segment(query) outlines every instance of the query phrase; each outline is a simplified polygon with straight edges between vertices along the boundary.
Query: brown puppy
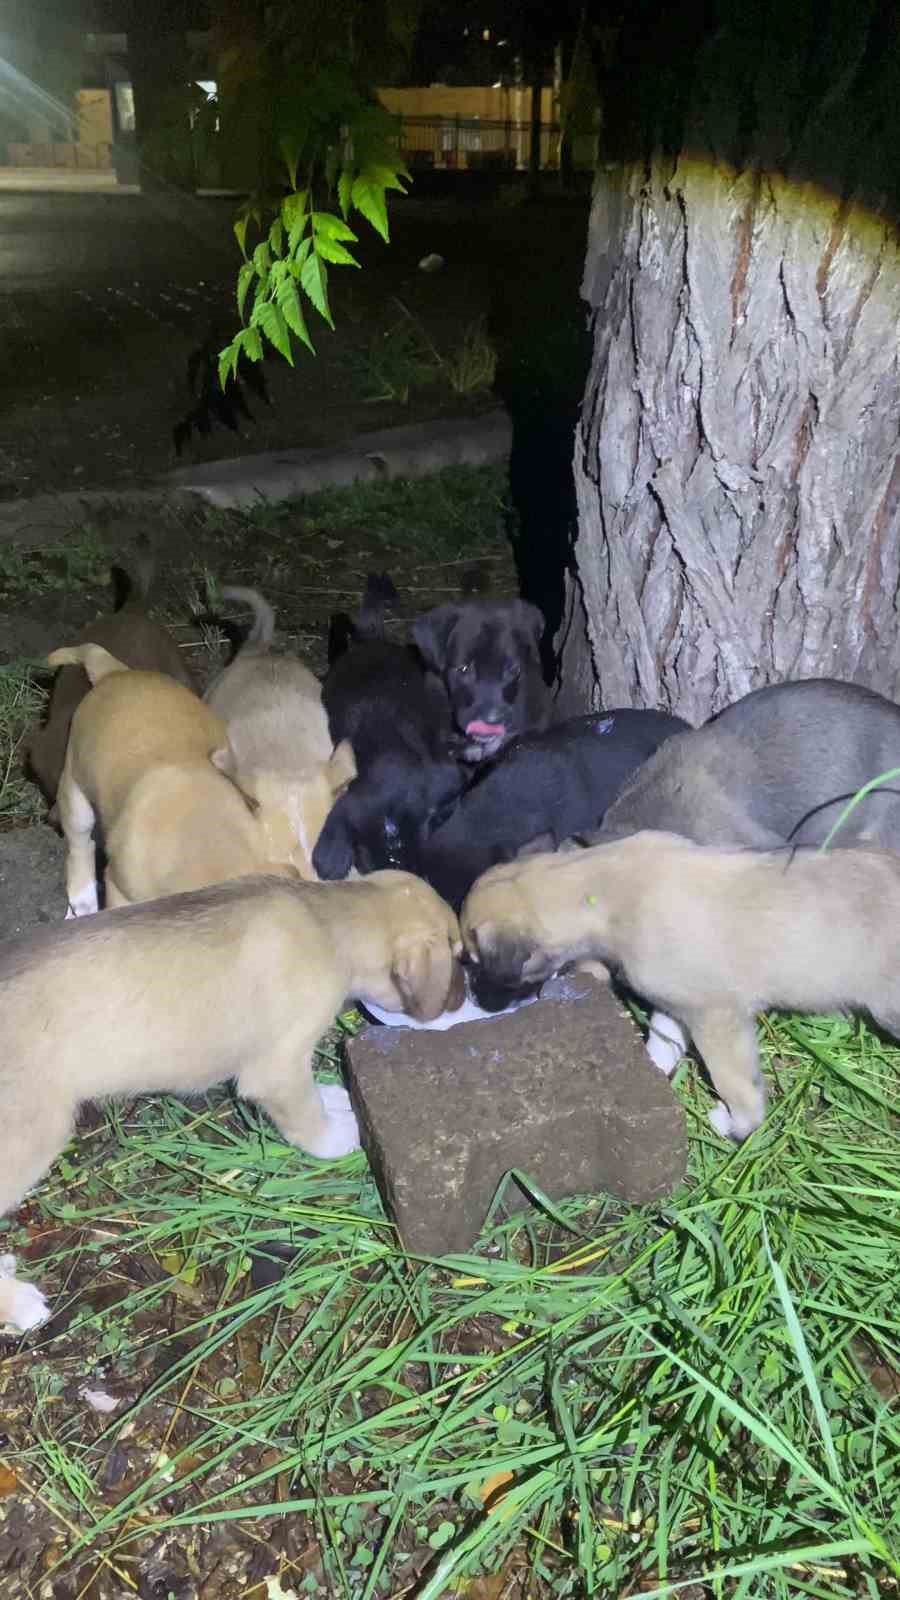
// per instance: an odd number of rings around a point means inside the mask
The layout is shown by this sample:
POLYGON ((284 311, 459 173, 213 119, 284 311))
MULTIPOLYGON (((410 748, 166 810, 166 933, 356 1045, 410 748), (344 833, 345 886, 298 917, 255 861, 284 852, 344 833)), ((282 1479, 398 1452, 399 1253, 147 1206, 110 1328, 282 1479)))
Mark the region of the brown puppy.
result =
POLYGON ((292 786, 269 775, 240 781, 224 724, 201 700, 163 674, 131 672, 101 647, 89 645, 53 653, 50 665, 79 661, 96 686, 75 712, 58 797, 59 814, 68 847, 67 884, 70 917, 98 910, 94 827, 100 824, 107 861, 105 880, 107 906, 113 907, 214 884, 262 870, 297 877, 293 856, 301 851, 292 786))
POLYGON ((303 878, 316 879, 311 856, 330 810, 357 774, 352 746, 347 739, 334 746, 323 705, 321 683, 300 660, 270 653, 275 615, 266 600, 253 589, 226 587, 221 592, 225 598, 244 602, 253 610, 254 620, 249 636, 233 662, 218 676, 205 694, 206 703, 224 720, 237 765, 244 779, 252 773, 265 783, 265 774, 277 774, 291 782, 296 796, 296 813, 300 849, 293 858, 303 878))
MULTIPOLYGON (((461 1003, 463 992, 458 922, 430 887, 407 874, 384 870, 352 884, 298 884, 261 876, 45 929, 0 947, 0 1003, 4 1020, 4 1047, 0 1064, 0 1121, 4 1130, 4 1154, 0 1174, 0 1214, 13 1208, 46 1171, 71 1136, 78 1104, 89 1099, 147 1092, 198 1093, 228 1079, 267 1112, 286 1141, 322 1158, 337 1159, 358 1146, 358 1128, 344 1088, 316 1085, 312 1074, 313 1049, 337 1011, 356 996, 426 1021, 461 1003)), ((16 1313, 16 1283, 0 1280, 0 1317, 16 1313)))
MULTIPOLYGON (((165 673, 189 689, 195 687, 190 671, 176 643, 165 629, 148 616, 145 609, 154 574, 154 564, 148 556, 136 563, 134 578, 114 567, 114 577, 124 580, 125 598, 114 614, 99 618, 82 629, 74 645, 95 643, 104 647, 130 668, 165 673)), ((77 707, 90 690, 90 681, 82 665, 69 665, 61 668, 55 679, 45 724, 30 736, 25 751, 26 768, 35 779, 51 805, 55 800, 64 762, 71 722, 77 707)), ((54 805, 49 820, 56 821, 54 805)))
MULTIPOLYGON (((541 855, 490 870, 474 885, 460 915, 463 937, 470 955, 500 984, 538 983, 567 962, 586 958, 602 962, 630 988, 682 1024, 696 1044, 723 1103, 710 1114, 714 1128, 740 1142, 762 1123, 765 1112, 765 1088, 758 1065, 755 1016, 766 1008, 803 1011, 866 1010, 892 1035, 900 1037, 900 984, 895 933, 900 917, 900 856, 888 851, 857 849, 828 852, 729 850, 701 846, 673 834, 646 831, 569 855, 541 855)), ((681 1053, 666 1016, 655 1015, 651 1026, 681 1053)))

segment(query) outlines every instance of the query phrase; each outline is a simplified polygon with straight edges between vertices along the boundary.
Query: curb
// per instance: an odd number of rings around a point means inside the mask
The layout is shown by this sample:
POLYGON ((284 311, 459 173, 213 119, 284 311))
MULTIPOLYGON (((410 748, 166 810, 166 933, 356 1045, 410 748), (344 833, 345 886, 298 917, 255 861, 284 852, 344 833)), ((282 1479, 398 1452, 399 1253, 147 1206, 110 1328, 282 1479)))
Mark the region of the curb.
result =
POLYGON ((340 449, 299 449, 266 453, 177 470, 162 480, 176 491, 193 493, 219 508, 247 507, 263 500, 282 500, 324 488, 403 477, 421 477, 450 466, 491 464, 509 455, 512 445, 512 424, 506 412, 500 408, 479 418, 412 424, 360 435, 340 449))
POLYGON ((283 500, 331 487, 399 478, 420 478, 454 465, 489 465, 508 458, 512 445, 512 423, 506 411, 500 407, 478 418, 410 424, 360 435, 339 449, 301 449, 270 452, 182 468, 162 476, 151 488, 71 491, 0 504, 0 545, 34 545, 54 540, 92 517, 119 514, 126 510, 149 513, 195 497, 221 509, 245 509, 262 502, 283 500))

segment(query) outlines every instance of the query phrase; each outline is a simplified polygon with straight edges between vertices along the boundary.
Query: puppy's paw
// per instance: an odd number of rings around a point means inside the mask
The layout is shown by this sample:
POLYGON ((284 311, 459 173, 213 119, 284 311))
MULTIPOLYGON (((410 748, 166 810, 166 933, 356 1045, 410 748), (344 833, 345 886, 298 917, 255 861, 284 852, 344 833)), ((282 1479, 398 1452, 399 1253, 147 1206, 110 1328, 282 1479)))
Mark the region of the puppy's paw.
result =
POLYGON ((687 1037, 681 1025, 662 1012, 654 1011, 650 1018, 646 1046, 648 1054, 653 1064, 667 1076, 671 1076, 687 1049, 687 1037))
POLYGON ((305 1145, 309 1152, 323 1159, 338 1159, 360 1148, 359 1128, 347 1091, 339 1085, 324 1084, 318 1086, 327 1125, 325 1131, 305 1145))
POLYGON ((96 883, 92 883, 77 893, 74 898, 69 899, 66 919, 94 914, 99 910, 99 899, 96 883))
POLYGON ((16 1262, 14 1256, 2 1256, 0 1260, 0 1324, 6 1324, 21 1332, 29 1331, 46 1321, 51 1313, 44 1294, 33 1284, 20 1281, 13 1276, 16 1262))
POLYGON ((743 1143, 762 1124, 765 1109, 757 1116, 734 1116, 723 1102, 719 1102, 709 1112, 709 1122, 717 1133, 737 1144, 743 1143))

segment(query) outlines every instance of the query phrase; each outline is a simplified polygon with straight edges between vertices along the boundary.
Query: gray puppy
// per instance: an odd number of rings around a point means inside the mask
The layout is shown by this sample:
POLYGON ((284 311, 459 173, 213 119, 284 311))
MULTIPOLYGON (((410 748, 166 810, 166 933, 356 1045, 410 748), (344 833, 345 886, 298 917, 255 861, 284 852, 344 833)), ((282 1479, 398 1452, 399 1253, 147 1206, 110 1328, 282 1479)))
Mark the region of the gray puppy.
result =
MULTIPOLYGON (((701 728, 669 739, 638 771, 607 812, 600 830, 585 837, 590 844, 648 829, 665 829, 701 843, 773 848, 781 844, 822 844, 849 799, 871 779, 900 766, 900 708, 880 695, 857 685, 826 679, 813 679, 766 687, 744 697, 701 728)), ((836 846, 871 844, 900 849, 900 783, 900 779, 869 794, 834 837, 836 846)))

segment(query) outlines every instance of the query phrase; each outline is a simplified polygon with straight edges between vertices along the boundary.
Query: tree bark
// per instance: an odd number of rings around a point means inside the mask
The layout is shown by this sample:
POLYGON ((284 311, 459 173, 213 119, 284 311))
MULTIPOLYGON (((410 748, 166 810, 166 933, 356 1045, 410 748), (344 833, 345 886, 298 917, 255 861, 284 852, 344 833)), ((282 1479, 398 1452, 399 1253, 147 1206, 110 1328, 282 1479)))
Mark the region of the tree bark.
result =
POLYGON ((900 253, 897 228, 900 115, 900 34, 889 0, 791 0, 720 0, 714 15, 677 11, 681 33, 662 40, 639 5, 617 72, 629 94, 608 101, 582 293, 591 308, 595 350, 576 438, 574 469, 579 515, 575 560, 587 626, 570 615, 561 671, 571 699, 608 705, 663 705, 697 722, 762 683, 820 675, 848 678, 900 699, 900 451, 900 253))

